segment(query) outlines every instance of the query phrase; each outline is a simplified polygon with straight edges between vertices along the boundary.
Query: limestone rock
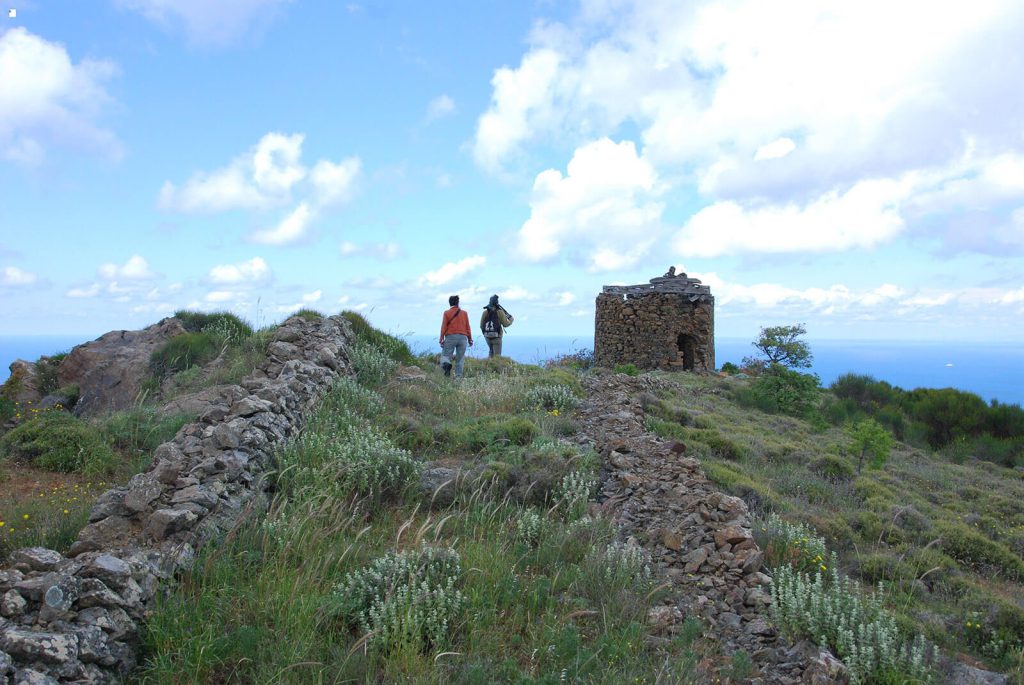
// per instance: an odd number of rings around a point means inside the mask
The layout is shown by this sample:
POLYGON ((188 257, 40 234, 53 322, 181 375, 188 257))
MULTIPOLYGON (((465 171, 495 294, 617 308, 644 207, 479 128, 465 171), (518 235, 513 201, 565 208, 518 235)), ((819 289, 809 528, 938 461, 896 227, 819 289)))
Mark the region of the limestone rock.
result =
POLYGON ((802 682, 806 685, 846 685, 850 679, 849 672, 846 666, 826 649, 821 649, 816 656, 812 658, 802 677, 802 682))
POLYGON ((7 618, 16 617, 22 615, 25 611, 27 603, 20 593, 13 589, 11 589, 4 594, 0 601, 0 616, 7 618))
POLYGON ((21 548, 11 553, 9 559, 12 566, 23 571, 53 571, 64 561, 64 557, 56 551, 41 547, 21 548))
POLYGON ((420 477, 420 489, 422 496, 436 507, 445 507, 450 505, 454 500, 457 493, 457 481, 459 474, 458 470, 446 467, 435 466, 422 469, 420 477))
POLYGON ((958 683, 958 685, 1007 685, 1008 680, 1005 675, 984 670, 959 662, 955 666, 950 677, 950 682, 958 683))
POLYGON ((172 534, 192 527, 198 518, 196 514, 191 511, 183 509, 161 509, 154 512, 148 519, 147 530, 155 540, 160 541, 165 539, 172 534))
POLYGON ((69 556, 73 557, 84 552, 95 551, 106 548, 114 547, 131 540, 135 529, 129 520, 120 516, 111 516, 105 519, 88 525, 81 531, 77 540, 72 545, 69 551, 69 556))

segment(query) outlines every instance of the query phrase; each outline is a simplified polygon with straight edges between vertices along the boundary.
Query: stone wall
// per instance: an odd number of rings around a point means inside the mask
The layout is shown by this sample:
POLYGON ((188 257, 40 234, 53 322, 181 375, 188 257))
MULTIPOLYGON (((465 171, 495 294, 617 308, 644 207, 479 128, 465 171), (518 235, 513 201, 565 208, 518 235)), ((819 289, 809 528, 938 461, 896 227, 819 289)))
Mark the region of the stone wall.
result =
POLYGON ((349 373, 347 350, 353 336, 348 322, 339 316, 310 321, 294 316, 277 328, 264 365, 239 384, 206 391, 195 406, 200 419, 182 428, 174 439, 156 448, 150 470, 132 478, 128 485, 107 491, 97 500, 89 521, 66 556, 43 548, 16 550, 0 573, 0 684, 113 683, 134 667, 139 628, 160 585, 191 565, 198 549, 250 516, 262 514, 269 504, 265 475, 274 468, 274 451, 297 432, 339 375, 349 373))
POLYGON ((711 371, 715 370, 714 337, 714 298, 706 297, 693 302, 686 294, 653 291, 641 294, 621 294, 605 292, 598 295, 596 302, 595 341, 595 359, 598 366, 613 367, 618 364, 633 363, 638 369, 657 369, 711 371))

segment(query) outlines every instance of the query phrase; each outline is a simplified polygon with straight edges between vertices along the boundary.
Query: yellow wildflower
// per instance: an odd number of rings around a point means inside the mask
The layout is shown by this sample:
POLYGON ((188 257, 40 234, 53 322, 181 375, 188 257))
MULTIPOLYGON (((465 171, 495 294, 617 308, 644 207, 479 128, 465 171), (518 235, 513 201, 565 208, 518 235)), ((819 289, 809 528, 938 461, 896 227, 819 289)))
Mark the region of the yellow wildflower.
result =
POLYGON ((29 520, 30 516, 30 515, 26 513, 22 516, 23 520, 29 520))

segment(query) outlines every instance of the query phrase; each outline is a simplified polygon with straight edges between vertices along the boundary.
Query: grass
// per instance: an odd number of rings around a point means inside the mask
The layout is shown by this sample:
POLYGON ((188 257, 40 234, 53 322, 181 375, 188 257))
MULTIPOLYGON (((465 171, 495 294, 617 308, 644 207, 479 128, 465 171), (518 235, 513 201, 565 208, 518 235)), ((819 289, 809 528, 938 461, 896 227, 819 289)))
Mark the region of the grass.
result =
POLYGON ((921 634, 948 652, 965 652, 990 668, 1019 679, 1024 677, 1022 636, 1024 632, 1024 607, 1012 599, 1024 596, 1024 473, 988 462, 969 460, 959 463, 942 452, 933 452, 897 443, 883 468, 856 473, 857 460, 843 426, 824 427, 807 420, 740 407, 733 399, 747 381, 672 374, 679 387, 647 402, 647 427, 666 437, 682 441, 699 458, 708 477, 727 492, 742 497, 756 515, 766 520, 773 514, 816 533, 838 554, 839 567, 869 588, 882 582, 881 600, 904 632, 921 634), (967 630, 963 617, 976 616, 967 630))
POLYGON ((529 390, 542 384, 563 385, 564 378, 539 368, 467 360, 465 380, 445 379, 429 359, 422 359, 426 380, 391 382, 371 377, 339 383, 298 439, 282 452, 277 496, 265 521, 248 521, 203 556, 192 573, 156 607, 145 634, 144 664, 132 677, 138 683, 266 682, 270 683, 410 682, 415 683, 577 682, 596 683, 693 682, 701 624, 691 619, 673 639, 656 645, 647 640, 646 614, 661 595, 642 551, 617 542, 611 522, 586 516, 585 498, 592 492, 598 459, 557 438, 570 418, 531 403, 529 390), (418 469, 404 471, 412 423, 433 435, 414 451, 418 463, 431 457, 479 474, 459 488, 454 504, 438 510, 418 491, 418 469), (370 453, 392 465, 360 481, 331 476, 370 453), (443 575, 432 571, 427 558, 445 558, 443 575), (527 495, 543 489, 546 495, 533 501, 527 495))
POLYGON ((18 497, 9 491, 0 496, 0 558, 6 558, 11 551, 22 547, 41 546, 65 552, 77 537, 78 533, 86 523, 95 496, 107 489, 106 481, 73 477, 35 488, 18 497))

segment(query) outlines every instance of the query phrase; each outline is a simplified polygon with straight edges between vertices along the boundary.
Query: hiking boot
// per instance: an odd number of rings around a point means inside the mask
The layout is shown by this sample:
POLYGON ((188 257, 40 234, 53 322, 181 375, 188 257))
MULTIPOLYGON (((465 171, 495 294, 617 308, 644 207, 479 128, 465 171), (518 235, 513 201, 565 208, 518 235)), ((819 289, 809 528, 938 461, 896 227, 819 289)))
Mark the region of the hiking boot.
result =
POLYGON ((451 376, 452 364, 450 363, 446 362, 442 364, 442 368, 446 377, 451 376))

